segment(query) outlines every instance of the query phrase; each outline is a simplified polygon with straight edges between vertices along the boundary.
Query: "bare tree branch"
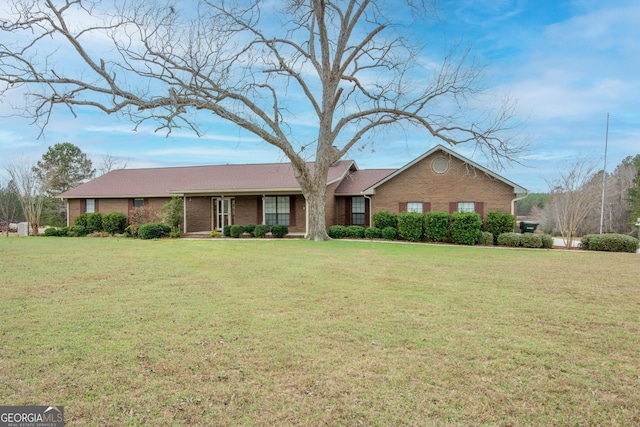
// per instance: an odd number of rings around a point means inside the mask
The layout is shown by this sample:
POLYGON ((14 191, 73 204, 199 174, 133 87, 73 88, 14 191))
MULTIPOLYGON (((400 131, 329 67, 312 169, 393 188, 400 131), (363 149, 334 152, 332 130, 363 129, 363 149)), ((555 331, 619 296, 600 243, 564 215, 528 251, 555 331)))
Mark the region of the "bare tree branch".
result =
MULTIPOLYGON (((436 68, 417 44, 402 36, 402 26, 389 20, 381 0, 288 0, 275 7, 257 0, 222 2, 199 0, 195 6, 180 10, 174 3, 134 0, 114 6, 100 1, 77 0, 57 1, 16 0, 1 24, 0 64, 0 95, 25 89, 28 102, 23 112, 44 130, 60 105, 77 115, 79 107, 89 107, 128 118, 136 127, 148 122, 157 123, 157 130, 168 133, 183 126, 201 135, 194 113, 208 112, 245 129, 281 150, 291 162, 312 211, 325 210, 320 196, 324 191, 329 166, 358 144, 368 143, 376 130, 398 125, 416 129, 451 145, 469 142, 494 161, 516 161, 524 145, 512 139, 516 117, 513 104, 508 101, 494 109, 488 108, 482 90, 484 80, 483 71, 469 60, 469 52, 454 45, 436 68), (313 113, 317 133, 310 137, 293 126, 297 113, 313 113), (306 162, 316 160, 312 170, 306 162)), ((312 214, 311 238, 326 239, 323 217, 312 214)), ((407 7, 414 15, 428 11, 426 2, 408 1, 391 7, 407 7)))

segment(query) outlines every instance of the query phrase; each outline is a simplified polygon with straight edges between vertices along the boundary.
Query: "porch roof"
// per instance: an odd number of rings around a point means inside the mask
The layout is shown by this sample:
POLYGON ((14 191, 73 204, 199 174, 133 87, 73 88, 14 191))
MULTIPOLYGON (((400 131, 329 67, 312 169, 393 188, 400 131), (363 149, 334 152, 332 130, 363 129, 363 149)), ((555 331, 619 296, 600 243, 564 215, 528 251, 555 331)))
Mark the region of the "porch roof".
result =
POLYGON ((358 170, 354 171, 347 176, 336 189, 335 194, 340 196, 359 195, 359 196, 367 189, 396 171, 396 169, 370 169, 366 170, 358 170))
MULTIPOLYGON (((177 167, 115 170, 59 195, 60 198, 70 199, 77 198, 105 198, 168 197, 173 194, 222 193, 236 192, 240 193, 255 192, 301 191, 290 163, 272 163, 267 164, 218 165, 206 166, 177 167)), ((343 159, 330 167, 328 177, 329 184, 343 178, 350 169, 355 168, 354 161, 343 159)), ((313 173, 315 163, 309 163, 309 167, 313 173)))

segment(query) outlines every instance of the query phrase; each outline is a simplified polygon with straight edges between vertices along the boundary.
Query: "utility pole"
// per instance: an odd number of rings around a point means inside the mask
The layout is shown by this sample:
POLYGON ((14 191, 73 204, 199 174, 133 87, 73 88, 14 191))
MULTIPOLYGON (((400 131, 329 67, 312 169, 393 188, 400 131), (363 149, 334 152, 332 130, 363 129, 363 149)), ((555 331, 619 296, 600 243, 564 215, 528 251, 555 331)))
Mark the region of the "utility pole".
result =
POLYGON ((600 226, 599 233, 601 234, 603 233, 604 215, 605 191, 606 185, 606 173, 607 157, 608 139, 609 117, 609 113, 607 113, 606 128, 605 146, 604 163, 602 183, 602 190, 601 211, 600 226))

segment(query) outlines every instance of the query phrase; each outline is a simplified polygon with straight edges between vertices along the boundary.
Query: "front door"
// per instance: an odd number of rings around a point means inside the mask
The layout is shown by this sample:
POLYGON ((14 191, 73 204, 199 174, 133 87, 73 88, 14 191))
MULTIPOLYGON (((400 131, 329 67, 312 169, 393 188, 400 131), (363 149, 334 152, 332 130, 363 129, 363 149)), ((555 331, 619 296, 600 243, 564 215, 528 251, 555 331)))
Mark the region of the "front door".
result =
POLYGON ((233 221, 234 199, 232 198, 214 198, 215 208, 215 223, 214 227, 219 231, 223 230, 224 226, 228 225, 232 225, 233 221))

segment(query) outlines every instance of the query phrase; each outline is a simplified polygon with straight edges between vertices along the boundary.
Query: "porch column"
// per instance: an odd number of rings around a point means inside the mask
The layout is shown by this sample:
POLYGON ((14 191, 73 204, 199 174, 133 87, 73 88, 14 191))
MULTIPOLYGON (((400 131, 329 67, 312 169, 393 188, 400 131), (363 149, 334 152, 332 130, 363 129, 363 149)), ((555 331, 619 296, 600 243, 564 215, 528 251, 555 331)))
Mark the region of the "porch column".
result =
POLYGON ((309 214, 308 201, 306 197, 305 198, 305 238, 308 238, 309 234, 309 214))
POLYGON ((183 193, 183 231, 186 235, 187 231, 187 212, 186 197, 183 193))

